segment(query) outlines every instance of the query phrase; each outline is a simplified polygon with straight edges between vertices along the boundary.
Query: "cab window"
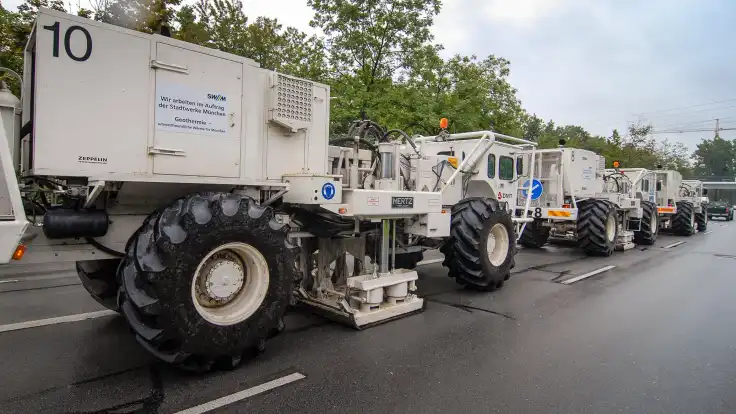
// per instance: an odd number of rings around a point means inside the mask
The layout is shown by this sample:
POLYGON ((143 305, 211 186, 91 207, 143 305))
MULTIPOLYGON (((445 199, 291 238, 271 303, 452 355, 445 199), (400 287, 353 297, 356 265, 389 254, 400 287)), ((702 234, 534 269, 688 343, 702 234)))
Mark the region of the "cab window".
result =
POLYGON ((514 160, 510 157, 505 156, 501 156, 499 159, 498 174, 500 179, 505 180, 512 180, 514 177, 514 160))
POLYGON ((496 158, 495 154, 490 154, 488 155, 487 168, 487 174, 488 178, 495 178, 496 172, 495 174, 496 166, 496 158))
POLYGON ((521 175, 523 175, 523 159, 522 157, 518 157, 516 161, 516 174, 520 176, 521 175))

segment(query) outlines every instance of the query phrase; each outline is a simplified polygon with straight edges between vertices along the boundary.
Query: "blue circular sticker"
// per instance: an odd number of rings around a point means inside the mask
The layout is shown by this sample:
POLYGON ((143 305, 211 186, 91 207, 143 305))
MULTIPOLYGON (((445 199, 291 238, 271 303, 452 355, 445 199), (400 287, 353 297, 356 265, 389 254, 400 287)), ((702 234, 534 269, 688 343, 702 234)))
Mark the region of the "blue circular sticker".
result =
POLYGON ((330 200, 334 197, 336 192, 334 184, 330 182, 323 184, 321 192, 324 199, 329 200, 330 200))
POLYGON ((532 201, 537 199, 542 195, 543 189, 542 183, 536 179, 533 179, 531 183, 528 180, 522 185, 522 196, 525 198, 529 197, 529 189, 531 184, 531 197, 532 201))

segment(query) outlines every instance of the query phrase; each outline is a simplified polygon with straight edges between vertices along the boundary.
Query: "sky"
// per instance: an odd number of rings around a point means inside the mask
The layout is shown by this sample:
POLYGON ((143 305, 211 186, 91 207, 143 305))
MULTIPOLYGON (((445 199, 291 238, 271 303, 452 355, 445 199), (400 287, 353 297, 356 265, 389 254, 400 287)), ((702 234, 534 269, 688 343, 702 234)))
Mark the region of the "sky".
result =
MULTIPOLYGON (((736 128, 736 49, 731 45, 736 36, 736 0, 443 0, 442 10, 433 27, 436 42, 445 45, 445 55, 461 54, 482 57, 492 54, 511 60, 511 81, 526 110, 546 120, 553 119, 557 125, 572 124, 581 125, 594 134, 609 136, 615 127, 624 135, 629 122, 651 122, 656 131, 685 131, 709 128, 706 132, 660 133, 657 138, 683 142, 693 151, 700 139, 714 136, 715 119, 720 117, 722 128, 736 128)), ((253 18, 260 15, 277 18, 284 24, 312 32, 308 25, 312 12, 304 0, 242 0, 246 15, 253 18)), ((736 138, 736 131, 723 130, 719 135, 729 139, 736 138)), ((23 0, 3 0, 7 8, 16 7, 23 0)))

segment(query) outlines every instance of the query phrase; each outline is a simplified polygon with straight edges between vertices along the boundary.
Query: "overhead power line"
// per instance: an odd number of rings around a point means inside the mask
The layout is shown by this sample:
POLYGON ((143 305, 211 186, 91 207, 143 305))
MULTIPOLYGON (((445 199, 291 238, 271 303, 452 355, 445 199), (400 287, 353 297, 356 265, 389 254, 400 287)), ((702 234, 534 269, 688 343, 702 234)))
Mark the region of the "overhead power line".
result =
MULTIPOLYGON (((682 128, 685 127, 692 128, 699 127, 701 123, 704 128, 706 123, 711 123, 716 121, 716 118, 710 118, 702 120, 694 121, 688 121, 678 122, 670 124, 664 125, 656 125, 657 130, 658 129, 682 128)), ((736 116, 730 116, 732 117, 719 118, 721 122, 729 120, 736 119, 736 116)))
POLYGON ((650 117, 641 117, 642 120, 648 120, 668 118, 677 117, 681 117, 699 113, 709 112, 720 111, 736 108, 736 105, 730 105, 722 107, 714 108, 707 108, 698 110, 679 113, 675 113, 650 117))
MULTIPOLYGON (((713 132, 713 129, 707 129, 703 128, 701 129, 692 129, 670 130, 656 130, 649 133, 652 134, 661 134, 680 133, 684 133, 707 132, 713 132)), ((725 131, 736 130, 736 128, 719 128, 719 131, 725 131)))
POLYGON ((727 99, 718 101, 713 101, 705 103, 684 106, 666 109, 632 114, 632 116, 641 116, 660 113, 692 108, 703 106, 713 105, 723 103, 732 102, 736 102, 736 97, 731 99, 727 99))
POLYGON ((660 130, 656 130, 649 132, 652 134, 661 134, 684 133, 707 132, 713 132, 715 137, 719 137, 719 133, 722 131, 736 130, 736 127, 723 128, 720 122, 720 119, 715 119, 715 128, 711 129, 707 128, 693 128, 689 129, 685 128, 679 129, 674 129, 666 130, 668 129, 660 130))

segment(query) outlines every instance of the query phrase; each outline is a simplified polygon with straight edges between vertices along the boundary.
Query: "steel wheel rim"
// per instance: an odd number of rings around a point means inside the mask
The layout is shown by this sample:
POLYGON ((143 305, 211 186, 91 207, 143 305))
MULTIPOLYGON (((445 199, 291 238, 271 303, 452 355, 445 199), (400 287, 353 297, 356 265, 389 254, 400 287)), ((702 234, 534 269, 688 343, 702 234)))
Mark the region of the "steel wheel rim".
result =
POLYGON ((244 321, 254 314, 264 301, 267 294, 270 281, 270 275, 267 262, 263 255, 254 247, 245 243, 235 242, 222 245, 209 252, 200 262, 193 276, 191 287, 191 298, 196 310, 204 319, 213 324, 223 326, 228 326, 244 321))
POLYGON ((491 227, 487 239, 486 248, 486 252, 489 260, 492 265, 497 267, 503 264, 507 256, 510 243, 510 240, 508 232, 505 226, 501 223, 497 223, 491 227))
POLYGON ((651 217, 651 222, 650 224, 652 229, 652 233, 656 233, 658 229, 657 222, 657 216, 654 214, 652 214, 651 217))
POLYGON ((606 231, 607 239, 612 242, 615 241, 616 231, 616 220, 614 216, 613 215, 609 215, 606 220, 606 231))

